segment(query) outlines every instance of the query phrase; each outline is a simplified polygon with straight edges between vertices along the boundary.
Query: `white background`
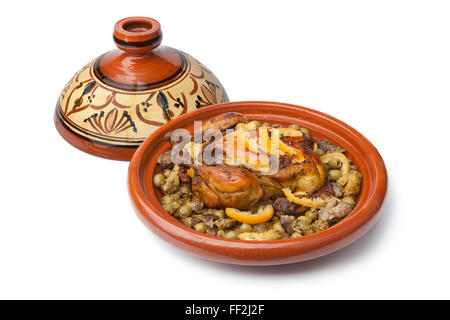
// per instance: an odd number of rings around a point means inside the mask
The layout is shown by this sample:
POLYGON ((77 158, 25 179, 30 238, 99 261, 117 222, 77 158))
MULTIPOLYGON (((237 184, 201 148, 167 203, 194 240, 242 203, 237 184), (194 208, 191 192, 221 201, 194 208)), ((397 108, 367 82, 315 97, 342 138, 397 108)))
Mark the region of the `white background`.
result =
POLYGON ((346 298, 449 298, 450 242, 449 176, 450 38, 449 1, 100 1, 81 1, 10 1, 2 4, 0 14, 1 169, 0 180, 0 298, 156 298, 291 299, 346 298), (350 124, 371 140, 384 158, 389 172, 389 190, 379 223, 363 238, 339 252, 305 263, 274 267, 241 267, 205 261, 185 253, 163 242, 143 226, 131 208, 126 185, 128 163, 101 159, 80 152, 65 142, 53 127, 53 111, 60 91, 73 74, 88 61, 113 47, 112 34, 114 23, 121 18, 136 15, 150 16, 160 21, 164 34, 163 44, 188 52, 214 71, 226 88, 231 100, 262 100, 287 102, 311 107, 330 114, 350 124))

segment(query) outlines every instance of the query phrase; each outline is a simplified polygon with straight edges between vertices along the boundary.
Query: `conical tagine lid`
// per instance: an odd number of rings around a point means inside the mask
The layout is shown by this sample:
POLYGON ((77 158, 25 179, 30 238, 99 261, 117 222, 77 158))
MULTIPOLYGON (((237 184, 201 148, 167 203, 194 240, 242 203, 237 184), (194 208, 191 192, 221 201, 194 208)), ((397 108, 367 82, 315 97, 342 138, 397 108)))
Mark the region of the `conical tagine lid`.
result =
POLYGON ((58 100, 55 115, 55 124, 58 131, 64 139, 77 148, 94 155, 110 159, 130 160, 136 149, 146 138, 162 125, 187 112, 204 106, 228 101, 227 95, 220 82, 209 69, 187 54, 178 50, 161 45, 162 35, 160 24, 156 20, 144 17, 133 17, 120 20, 114 27, 114 41, 118 49, 107 52, 90 62, 74 75, 64 88, 58 100))

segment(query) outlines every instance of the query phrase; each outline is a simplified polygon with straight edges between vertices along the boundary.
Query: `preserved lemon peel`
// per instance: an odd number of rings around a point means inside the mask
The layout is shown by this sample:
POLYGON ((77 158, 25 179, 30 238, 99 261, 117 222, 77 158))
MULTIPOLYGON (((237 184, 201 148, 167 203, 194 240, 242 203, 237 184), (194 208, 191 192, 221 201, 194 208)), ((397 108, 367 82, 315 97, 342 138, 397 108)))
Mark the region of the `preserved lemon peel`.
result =
POLYGON ((342 186, 345 186, 349 178, 350 174, 350 166, 349 162, 347 158, 343 153, 335 152, 333 153, 329 153, 324 155, 320 157, 320 160, 325 164, 326 164, 332 159, 338 160, 341 164, 341 168, 340 169, 341 173, 341 177, 336 181, 342 186))
POLYGON ((280 137, 302 137, 304 133, 299 130, 294 129, 290 128, 272 128, 271 131, 276 130, 278 130, 280 135, 280 137))
POLYGON ((271 133, 271 153, 276 155, 277 151, 281 156, 287 154, 288 154, 292 156, 298 155, 295 149, 289 146, 283 142, 280 138, 280 132, 278 128, 277 128, 270 131, 271 133))
POLYGON ((290 188, 283 188, 282 190, 288 200, 295 203, 303 206, 317 209, 321 208, 324 204, 324 200, 320 198, 311 199, 306 197, 300 198, 294 195, 291 190, 290 188))
POLYGON ((191 168, 190 168, 186 171, 188 176, 192 178, 195 176, 195 173, 193 169, 191 168))
POLYGON ((253 213, 249 211, 241 211, 237 209, 233 208, 226 208, 225 213, 230 217, 240 222, 250 224, 256 224, 265 222, 271 219, 274 213, 273 205, 269 204, 265 205, 259 207, 257 212, 253 213))

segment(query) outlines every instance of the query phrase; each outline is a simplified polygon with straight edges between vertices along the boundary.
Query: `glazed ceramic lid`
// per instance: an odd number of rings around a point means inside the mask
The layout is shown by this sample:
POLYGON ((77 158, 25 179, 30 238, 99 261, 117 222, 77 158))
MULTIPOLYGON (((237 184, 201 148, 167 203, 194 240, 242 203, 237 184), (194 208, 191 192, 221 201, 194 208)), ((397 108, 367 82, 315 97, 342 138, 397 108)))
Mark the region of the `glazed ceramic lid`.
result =
POLYGON ((55 124, 58 131, 66 141, 79 149, 94 155, 111 159, 130 160, 138 146, 158 128, 181 115, 204 106, 228 101, 227 94, 219 81, 209 69, 184 52, 165 46, 161 46, 162 34, 160 24, 154 19, 143 17, 133 17, 120 20, 115 24, 113 38, 118 49, 107 52, 88 63, 74 75, 64 88, 58 100, 55 115, 55 124))

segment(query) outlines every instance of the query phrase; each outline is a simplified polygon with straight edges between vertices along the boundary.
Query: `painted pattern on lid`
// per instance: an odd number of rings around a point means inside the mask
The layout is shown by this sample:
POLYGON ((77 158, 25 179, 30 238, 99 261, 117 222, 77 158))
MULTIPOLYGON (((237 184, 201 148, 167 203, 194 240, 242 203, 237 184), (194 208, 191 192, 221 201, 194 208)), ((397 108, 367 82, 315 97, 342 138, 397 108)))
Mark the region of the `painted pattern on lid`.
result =
POLYGON ((64 88, 58 100, 55 116, 57 129, 66 140, 78 148, 95 155, 114 159, 129 160, 134 150, 123 151, 122 149, 135 149, 151 134, 159 127, 185 113, 205 106, 229 101, 227 95, 220 82, 208 68, 186 53, 166 46, 159 46, 162 36, 159 24, 153 19, 140 17, 122 19, 115 25, 114 40, 119 49, 110 51, 91 61, 75 74, 64 88), (80 138, 89 142, 89 147, 85 147, 80 138), (106 147, 114 148, 104 153, 106 147))

